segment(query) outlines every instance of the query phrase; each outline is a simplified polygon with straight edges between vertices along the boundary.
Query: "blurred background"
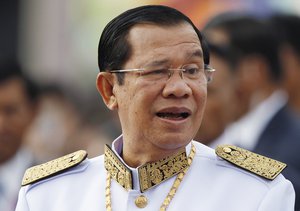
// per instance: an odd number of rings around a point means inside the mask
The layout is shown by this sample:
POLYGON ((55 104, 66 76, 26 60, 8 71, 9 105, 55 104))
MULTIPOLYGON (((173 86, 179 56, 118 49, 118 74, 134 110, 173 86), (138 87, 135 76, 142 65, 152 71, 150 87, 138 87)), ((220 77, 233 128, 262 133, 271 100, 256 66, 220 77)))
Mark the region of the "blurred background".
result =
MULTIPOLYGON (((296 0, 209 0, 130 0, 91 0, 87 1, 81 0, 11 0, 9 1, 1 1, 0 25, 1 29, 0 41, 1 51, 1 60, 16 58, 26 72, 41 86, 51 86, 53 91, 47 91, 48 97, 44 97, 42 106, 44 110, 38 118, 35 127, 39 127, 38 134, 32 134, 30 138, 41 159, 45 160, 53 158, 60 154, 66 153, 54 148, 62 148, 64 141, 71 142, 81 134, 83 140, 90 142, 91 137, 83 137, 82 129, 90 130, 91 125, 95 136, 103 136, 104 141, 111 141, 121 132, 116 117, 105 108, 95 88, 95 79, 98 72, 97 61, 97 46, 102 29, 111 19, 123 11, 136 6, 150 4, 161 4, 171 6, 183 12, 192 19, 196 26, 202 27, 211 17, 224 11, 243 10, 251 11, 259 16, 264 16, 277 11, 282 11, 296 14, 300 13, 300 2, 296 0), (50 143, 50 147, 44 147, 50 143)), ((102 147, 91 147, 90 157, 101 152, 102 147)), ((68 146, 66 150, 71 151, 74 147, 68 146)), ((82 141, 76 141, 76 146, 82 141)), ((98 145, 100 139, 95 141, 98 145)), ((86 131, 87 135, 92 133, 86 131)))
MULTIPOLYGON (((160 4, 173 7, 181 11, 191 18, 195 25, 202 29, 210 19, 221 13, 231 11, 248 12, 257 17, 266 17, 277 12, 300 15, 300 1, 295 0, 161 0, 27 0, 8 0, 0 2, 0 30, 0 64, 10 61, 19 63, 24 72, 36 83, 39 88, 38 102, 34 109, 35 117, 26 131, 22 131, 22 147, 30 149, 35 161, 23 166, 24 170, 30 165, 40 163, 83 148, 88 151, 90 158, 103 153, 103 144, 110 144, 121 132, 117 116, 105 107, 96 89, 95 83, 98 72, 97 61, 97 51, 100 34, 107 23, 114 17, 126 10, 137 6, 151 4, 160 4)), ((7 199, 1 201, 1 181, 10 178, 11 172, 15 167, 13 156, 4 158, 0 158, 0 210, 9 210, 6 206, 13 206, 16 200, 16 192, 20 185, 14 186, 14 192, 7 194, 7 199), (9 198, 9 194, 14 196, 9 198)), ((198 134, 197 138, 208 145, 220 135, 228 124, 234 122, 234 118, 224 122, 219 131, 215 131, 211 129, 218 129, 219 115, 216 119, 210 118, 212 123, 204 122, 203 131, 198 134)), ((5 138, 6 130, 0 128, 0 156, 7 146, 1 143, 5 138)), ((216 75, 215 84, 225 81, 222 71, 216 75)), ((217 56, 224 55, 216 47, 215 52, 217 56)), ((235 105, 226 108, 227 114, 235 105)), ((225 101, 229 101, 227 95, 222 94, 225 101)), ((20 171, 18 181, 22 178, 23 171, 20 171)), ((212 93, 215 87, 211 86, 208 91, 212 93)), ((222 63, 221 67, 225 67, 226 63, 222 63)), ((0 113, 2 107, 0 98, 0 113)), ((213 109, 211 113, 216 113, 213 109)), ((217 58, 215 62, 217 67, 217 58)), ((208 106, 212 107, 213 103, 208 106)))

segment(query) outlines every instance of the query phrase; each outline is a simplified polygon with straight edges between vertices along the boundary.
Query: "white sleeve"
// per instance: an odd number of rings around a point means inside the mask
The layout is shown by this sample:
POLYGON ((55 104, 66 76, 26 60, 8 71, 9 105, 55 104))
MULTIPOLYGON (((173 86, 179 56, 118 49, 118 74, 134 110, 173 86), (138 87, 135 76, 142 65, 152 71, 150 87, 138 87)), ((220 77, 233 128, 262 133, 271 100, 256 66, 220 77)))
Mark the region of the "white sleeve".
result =
POLYGON ((282 180, 284 181, 280 182, 273 187, 267 194, 262 201, 260 205, 258 210, 261 211, 294 211, 295 201, 295 192, 293 186, 290 181, 286 180, 282 180))
POLYGON ((22 187, 19 192, 18 200, 17 204, 16 209, 15 211, 30 211, 26 198, 26 191, 28 187, 29 186, 24 186, 26 187, 22 187))

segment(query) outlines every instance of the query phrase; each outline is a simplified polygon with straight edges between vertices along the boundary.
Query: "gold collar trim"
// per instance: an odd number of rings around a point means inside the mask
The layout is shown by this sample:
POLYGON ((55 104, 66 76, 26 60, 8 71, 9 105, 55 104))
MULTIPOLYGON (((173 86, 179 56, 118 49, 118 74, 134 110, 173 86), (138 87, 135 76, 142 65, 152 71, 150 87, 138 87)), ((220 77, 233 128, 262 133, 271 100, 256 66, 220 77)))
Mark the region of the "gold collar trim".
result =
MULTIPOLYGON (((139 180, 141 192, 144 192, 149 189, 161 183, 175 175, 181 172, 188 167, 188 159, 186 153, 185 148, 174 155, 165 158, 155 162, 145 164, 139 167, 138 170, 139 180)), ((132 177, 132 172, 119 158, 112 150, 107 144, 105 147, 105 156, 104 160, 106 169, 112 178, 120 184, 124 189, 128 190, 132 189, 133 184, 132 177)))
POLYGON ((105 145, 104 161, 104 165, 106 169, 109 173, 112 178, 116 181, 124 188, 127 190, 133 189, 132 188, 133 185, 132 180, 132 174, 130 169, 125 165, 123 163, 114 152, 108 145, 105 145))

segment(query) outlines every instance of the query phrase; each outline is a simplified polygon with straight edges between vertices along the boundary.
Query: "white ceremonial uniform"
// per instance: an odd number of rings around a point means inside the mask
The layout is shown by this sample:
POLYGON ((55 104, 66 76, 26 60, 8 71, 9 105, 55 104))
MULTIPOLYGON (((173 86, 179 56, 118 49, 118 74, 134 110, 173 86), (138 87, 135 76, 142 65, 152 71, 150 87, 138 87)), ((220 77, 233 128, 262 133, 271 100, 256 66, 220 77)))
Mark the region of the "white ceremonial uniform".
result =
MULTIPOLYGON (((295 196, 292 184, 280 174, 273 180, 268 180, 235 166, 227 161, 217 156, 213 150, 197 142, 193 141, 186 147, 187 156, 191 150, 192 143, 196 149, 196 153, 192 163, 181 183, 176 193, 167 210, 170 211, 179 211, 183 210, 192 211, 285 211, 293 211, 295 196)), ((106 174, 107 173, 104 167, 104 155, 91 159, 87 159, 75 167, 69 169, 62 173, 21 188, 17 207, 16 211, 106 211, 105 203, 106 174)), ((157 211, 160 207, 171 188, 176 177, 176 175, 163 182, 142 193, 140 191, 137 168, 130 168, 132 172, 133 185, 133 189, 127 191, 118 183, 113 178, 111 184, 111 203, 113 211, 157 211), (147 199, 147 206, 143 208, 137 208, 135 201, 140 195, 144 195, 147 199)), ((121 151, 122 143, 122 136, 113 143, 113 149, 116 153, 121 151)))

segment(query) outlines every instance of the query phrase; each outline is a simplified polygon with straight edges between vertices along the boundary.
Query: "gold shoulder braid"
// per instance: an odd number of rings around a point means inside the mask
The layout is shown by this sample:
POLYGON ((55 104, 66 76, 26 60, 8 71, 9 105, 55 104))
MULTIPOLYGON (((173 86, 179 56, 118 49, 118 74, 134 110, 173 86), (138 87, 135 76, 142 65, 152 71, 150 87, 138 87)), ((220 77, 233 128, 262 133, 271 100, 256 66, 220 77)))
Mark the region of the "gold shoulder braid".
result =
POLYGON ((229 145, 220 145, 215 150, 217 155, 226 160, 238 166, 251 172, 267 179, 272 180, 276 178, 283 170, 287 165, 286 164, 270 158, 257 154, 241 148, 235 146, 229 145))
MULTIPOLYGON (((176 192, 182 180, 189 168, 195 155, 196 151, 195 147, 192 143, 191 151, 187 159, 186 154, 185 149, 184 149, 174 155, 158 161, 153 163, 148 163, 138 168, 139 175, 139 179, 141 188, 141 193, 159 184, 177 174, 178 174, 169 192, 160 208, 160 211, 165 211, 168 207, 176 192)), ((115 179, 118 183, 126 189, 127 186, 123 184, 122 180, 119 179, 123 177, 115 176, 119 174, 119 173, 123 175, 129 175, 128 173, 124 173, 128 169, 130 173, 130 180, 131 178, 131 174, 130 170, 126 166, 126 170, 117 165, 125 166, 108 146, 105 149, 105 166, 107 170, 106 187, 106 196, 106 211, 112 211, 111 198, 111 192, 110 188, 111 184, 111 178, 115 179), (111 166, 112 163, 117 166, 111 166), (123 169, 119 172, 118 169, 123 169), (118 161, 114 160, 117 159, 118 161), (113 161, 110 160, 113 159, 113 161)), ((125 181, 129 180, 129 176, 126 180, 125 181)), ((132 184, 132 180, 130 183, 132 184)))
POLYGON ((56 159, 45 163, 40 165, 34 166, 26 170, 26 171, 23 178, 22 185, 23 186, 34 183, 36 182, 55 175, 63 171, 79 164, 84 160, 85 160, 87 156, 87 152, 83 150, 80 150, 75 152, 56 159))

